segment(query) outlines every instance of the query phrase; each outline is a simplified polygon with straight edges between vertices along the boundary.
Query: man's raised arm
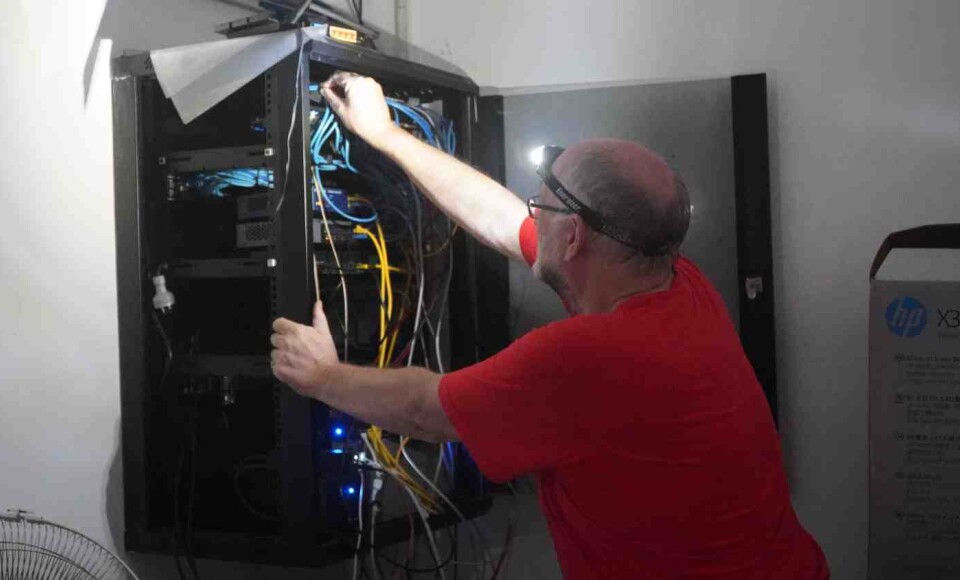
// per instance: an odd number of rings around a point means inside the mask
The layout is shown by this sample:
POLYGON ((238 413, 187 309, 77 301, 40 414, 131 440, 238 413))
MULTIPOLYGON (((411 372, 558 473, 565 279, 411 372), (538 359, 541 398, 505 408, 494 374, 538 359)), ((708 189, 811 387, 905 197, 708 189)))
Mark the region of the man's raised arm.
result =
POLYGON ((395 125, 392 121, 380 85, 373 79, 339 71, 322 86, 323 95, 345 126, 398 164, 425 195, 455 222, 486 245, 511 258, 522 261, 518 232, 527 212, 523 202, 512 193, 490 178, 453 157, 421 141, 395 125))

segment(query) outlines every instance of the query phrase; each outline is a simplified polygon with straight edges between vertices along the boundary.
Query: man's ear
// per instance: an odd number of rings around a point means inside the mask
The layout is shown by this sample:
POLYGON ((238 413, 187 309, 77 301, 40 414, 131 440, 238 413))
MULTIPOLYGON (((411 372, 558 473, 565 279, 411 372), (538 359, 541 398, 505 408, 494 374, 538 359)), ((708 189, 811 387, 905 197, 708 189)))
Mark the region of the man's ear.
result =
POLYGON ((589 234, 587 225, 579 215, 573 214, 570 218, 570 224, 564 235, 565 249, 563 257, 564 261, 570 262, 584 251, 586 246, 587 238, 589 234))

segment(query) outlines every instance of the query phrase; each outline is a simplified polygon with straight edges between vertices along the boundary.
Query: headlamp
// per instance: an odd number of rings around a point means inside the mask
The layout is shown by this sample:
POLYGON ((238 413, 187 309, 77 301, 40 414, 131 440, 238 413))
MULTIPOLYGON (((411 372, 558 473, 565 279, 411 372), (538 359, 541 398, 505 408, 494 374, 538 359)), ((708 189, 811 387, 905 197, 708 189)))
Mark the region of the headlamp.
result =
POLYGON ((637 250, 643 251, 648 255, 652 255, 630 242, 627 233, 606 219, 597 212, 585 204, 561 184, 557 177, 552 173, 552 167, 557 158, 564 152, 565 148, 553 145, 535 148, 530 154, 530 160, 536 162, 536 172, 543 182, 565 206, 582 218, 586 224, 596 231, 611 238, 620 243, 637 250))

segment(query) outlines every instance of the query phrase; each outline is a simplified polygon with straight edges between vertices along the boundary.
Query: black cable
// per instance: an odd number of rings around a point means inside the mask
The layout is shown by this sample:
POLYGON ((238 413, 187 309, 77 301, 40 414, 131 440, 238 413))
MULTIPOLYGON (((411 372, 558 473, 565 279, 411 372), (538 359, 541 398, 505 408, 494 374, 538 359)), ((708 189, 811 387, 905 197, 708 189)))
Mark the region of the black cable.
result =
POLYGON ((248 471, 263 470, 271 473, 274 471, 265 465, 259 466, 254 466, 244 465, 243 462, 235 467, 233 481, 235 494, 245 509, 252 514, 266 521, 275 522, 281 522, 282 518, 279 514, 273 515, 262 512, 253 506, 244 496, 240 487, 240 476, 242 472, 248 471))
POLYGON ((180 549, 181 542, 184 549, 184 558, 193 576, 196 580, 200 579, 192 552, 192 517, 196 478, 196 444, 199 409, 199 400, 196 401, 193 414, 188 422, 189 430, 188 435, 183 437, 174 481, 173 546, 175 564, 179 575, 182 580, 186 580, 186 576, 180 562, 180 549), (187 456, 187 438, 191 440, 190 446, 191 480, 189 491, 185 528, 181 528, 183 516, 181 512, 180 497, 182 489, 182 482, 187 456))
MULTIPOLYGON (((455 561, 459 560, 458 554, 459 538, 459 525, 455 524, 453 527, 453 557, 455 561)), ((453 568, 453 580, 458 580, 459 566, 458 564, 455 564, 453 568)))
POLYGON ((514 524, 512 520, 508 525, 501 554, 493 570, 491 580, 496 580, 499 576, 500 572, 508 554, 509 549, 512 545, 514 524))
POLYGON ((361 579, 365 578, 369 578, 369 573, 368 573, 365 565, 361 565, 360 568, 359 576, 361 579))
POLYGON ((193 522, 197 464, 197 432, 199 428, 199 405, 200 407, 199 395, 193 395, 196 397, 192 420, 191 431, 191 479, 188 497, 185 534, 186 538, 186 556, 187 562, 196 580, 201 579, 193 556, 193 535, 194 531, 193 522))
MULTIPOLYGON (((181 540, 179 532, 179 505, 180 483, 182 476, 186 444, 182 442, 174 479, 173 500, 173 505, 172 548, 174 561, 178 576, 182 580, 186 580, 186 576, 180 560, 180 544, 181 540)), ((155 309, 151 309, 152 318, 162 338, 166 352, 164 367, 158 388, 162 388, 165 384, 172 364, 173 356, 172 347, 166 332, 157 314, 155 309)))
MULTIPOLYGON (((420 568, 400 563, 387 556, 380 551, 376 545, 370 546, 378 558, 379 558, 398 569, 415 574, 432 574, 437 572, 447 566, 454 559, 454 550, 453 533, 448 526, 447 531, 451 539, 451 547, 446 557, 440 564, 426 568, 420 568)), ((425 533, 431 533, 431 530, 425 528, 425 533)))
POLYGON ((152 318, 156 325, 164 345, 166 353, 166 358, 158 389, 161 388, 165 385, 168 374, 172 364, 173 354, 172 345, 164 328, 161 321, 158 316, 155 309, 151 308, 152 318))
POLYGON ((305 0, 297 11, 293 15, 293 17, 290 23, 291 25, 295 25, 300 19, 312 1, 313 0, 305 0))
MULTIPOLYGON (((375 346, 379 347, 385 342, 390 339, 396 324, 400 323, 399 314, 399 309, 397 309, 395 313, 386 319, 386 324, 388 331, 385 335, 376 342, 375 346)), ((361 273, 366 273, 372 276, 376 285, 379 285, 379 278, 376 270, 371 269, 361 271, 361 273)), ((375 303, 382 309, 386 309, 386 303, 379 297, 375 299, 375 303)), ((424 325, 421 322, 421 327, 424 325)))
POLYGON ((180 507, 179 503, 180 485, 180 480, 182 476, 186 444, 185 441, 181 441, 181 447, 174 479, 173 498, 173 524, 172 528, 173 550, 173 556, 178 575, 181 580, 187 580, 183 569, 181 565, 180 558, 179 548, 181 540, 179 536, 180 522, 180 507))
POLYGON ((381 218, 381 222, 384 228, 385 238, 389 243, 395 243, 404 240, 407 235, 411 235, 411 243, 413 243, 412 237, 413 229, 409 216, 403 211, 395 205, 380 204, 381 209, 378 208, 381 218), (393 231, 393 226, 397 225, 385 219, 391 212, 397 214, 402 221, 402 225, 407 227, 398 227, 399 233, 393 231), (393 236, 386 236, 389 232, 393 236))

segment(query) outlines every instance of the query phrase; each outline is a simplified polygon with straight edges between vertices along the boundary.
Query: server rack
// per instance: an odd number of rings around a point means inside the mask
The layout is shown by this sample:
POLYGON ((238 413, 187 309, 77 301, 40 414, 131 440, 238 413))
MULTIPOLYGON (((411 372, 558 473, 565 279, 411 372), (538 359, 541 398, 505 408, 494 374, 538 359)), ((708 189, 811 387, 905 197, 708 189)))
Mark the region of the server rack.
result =
MULTIPOLYGON (((410 56, 410 49, 383 38, 366 46, 314 41, 285 59, 186 126, 162 94, 148 55, 127 56, 114 61, 115 179, 126 549, 157 552, 292 565, 316 565, 353 554, 356 535, 349 504, 337 491, 350 484, 349 447, 337 457, 317 450, 330 450, 329 428, 336 421, 351 429, 350 420, 274 381, 269 365, 269 321, 281 316, 309 324, 315 295, 313 255, 324 235, 315 231, 309 169, 310 87, 338 68, 376 77, 388 93, 441 102, 444 115, 455 122, 461 159, 472 162, 477 86, 465 76, 426 55, 410 56), (264 242, 240 248, 237 215, 259 211, 249 197, 191 198, 189 175, 241 168, 272 175, 272 187, 262 187, 261 197, 273 212, 257 229, 264 242), (178 299, 170 315, 156 310, 152 303, 159 274, 178 299)), ((506 280, 506 262, 463 234, 454 237, 449 302, 449 361, 454 369, 470 364, 507 344, 507 327, 503 318, 478 316, 478 300, 485 311, 507 313, 506 296, 479 295, 476 279, 506 280)), ((484 512, 490 504, 482 479, 460 447, 451 494, 468 517, 484 512)), ((385 518, 376 535, 384 543, 406 535, 406 518, 385 518)), ((452 513, 433 516, 436 526, 454 523, 452 513)), ((250 33, 244 25, 230 32, 250 33)))

